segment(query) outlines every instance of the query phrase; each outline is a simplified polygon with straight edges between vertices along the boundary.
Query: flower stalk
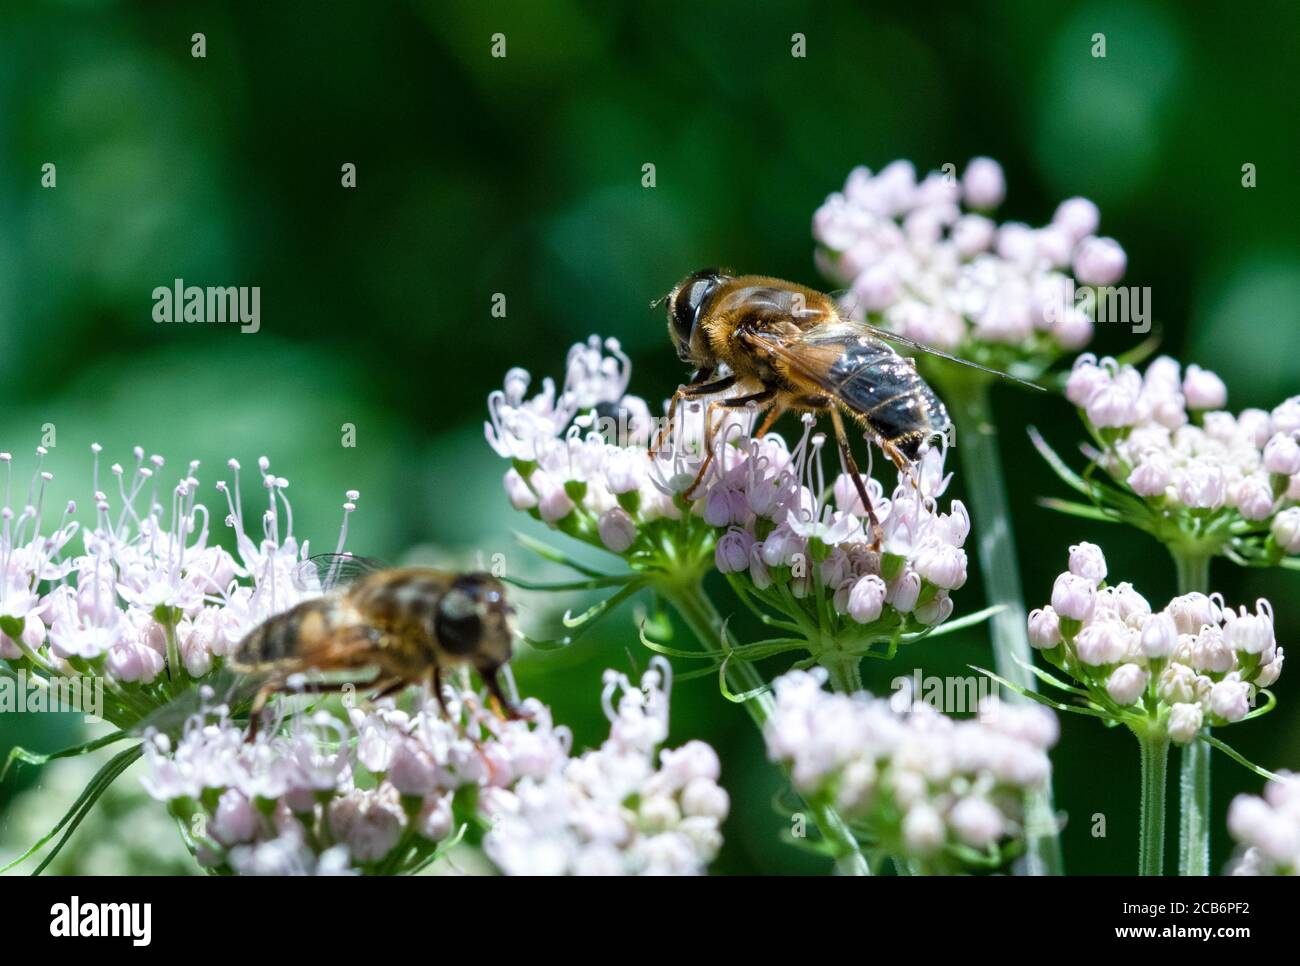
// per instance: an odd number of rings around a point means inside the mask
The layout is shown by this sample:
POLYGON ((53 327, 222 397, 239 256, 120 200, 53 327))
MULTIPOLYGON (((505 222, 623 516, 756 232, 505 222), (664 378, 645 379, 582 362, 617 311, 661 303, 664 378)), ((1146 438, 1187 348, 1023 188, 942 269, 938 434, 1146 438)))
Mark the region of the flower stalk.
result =
MULTIPOLYGON (((659 592, 680 615, 703 648, 716 655, 724 655, 726 648, 723 639, 723 621, 704 591, 700 578, 691 579, 659 586, 659 592)), ((830 847, 837 872, 848 875, 872 875, 867 860, 850 828, 834 808, 824 803, 808 800, 806 804, 811 816, 830 847)), ((752 664, 746 661, 727 662, 725 673, 729 687, 738 693, 750 695, 743 703, 752 721, 761 730, 772 713, 774 700, 760 673, 752 664)))
MULTIPOLYGON (((999 674, 1029 692, 1036 690, 1029 642, 1014 535, 1010 523, 1011 517, 990 402, 991 378, 979 373, 959 373, 946 363, 941 381, 957 427, 959 451, 977 535, 977 553, 989 607, 999 608, 990 621, 995 666, 999 674)), ((1027 806, 1026 870, 1031 874, 1060 875, 1064 869, 1050 785, 1032 794, 1027 806)))
MULTIPOLYGON (((1203 876, 1209 874, 1211 748, 1208 743, 1195 741, 1180 749, 1179 876, 1203 876)), ((1175 566, 1179 594, 1209 593, 1209 554, 1170 547, 1175 566)))
POLYGON ((1140 749, 1141 777, 1140 826, 1138 865, 1140 876, 1158 876, 1163 874, 1166 779, 1169 742, 1168 734, 1160 727, 1153 727, 1136 731, 1140 749))

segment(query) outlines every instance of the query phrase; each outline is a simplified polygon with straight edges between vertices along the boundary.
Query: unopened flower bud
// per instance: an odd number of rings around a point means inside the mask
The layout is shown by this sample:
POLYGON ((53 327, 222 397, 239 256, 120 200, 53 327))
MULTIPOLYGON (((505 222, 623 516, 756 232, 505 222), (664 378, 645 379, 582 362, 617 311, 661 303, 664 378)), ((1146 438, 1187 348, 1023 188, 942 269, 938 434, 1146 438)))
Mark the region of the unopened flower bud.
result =
POLYGON ((1135 703, 1144 693, 1150 676, 1149 672, 1132 663, 1125 663, 1116 668, 1110 675, 1106 683, 1107 694, 1119 705, 1125 706, 1135 703))
POLYGON ((1060 617, 1080 621, 1086 621, 1091 617, 1095 604, 1096 591, 1093 583, 1086 578, 1070 573, 1063 573, 1057 577, 1052 592, 1051 603, 1054 610, 1060 617))
POLYGON ((1033 610, 1028 617, 1028 631, 1029 641, 1032 646, 1039 649, 1050 649, 1061 642, 1061 638, 1059 618, 1051 606, 1033 610))
POLYGON ((629 549, 637 537, 637 524, 622 507, 615 507, 602 514, 598 520, 598 532, 601 540, 607 549, 615 553, 623 553, 629 549))
POLYGON ((1178 744, 1186 744, 1194 740, 1203 723, 1203 712, 1201 706, 1195 703, 1175 703, 1171 708, 1168 724, 1168 733, 1171 740, 1178 744))

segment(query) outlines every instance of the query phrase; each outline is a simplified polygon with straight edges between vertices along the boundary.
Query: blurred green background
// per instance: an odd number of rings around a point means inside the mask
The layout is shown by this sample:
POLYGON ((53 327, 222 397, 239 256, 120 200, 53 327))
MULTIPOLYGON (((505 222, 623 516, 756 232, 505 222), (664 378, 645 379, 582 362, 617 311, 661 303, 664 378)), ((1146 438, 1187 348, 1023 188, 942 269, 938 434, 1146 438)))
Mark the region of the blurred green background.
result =
MULTIPOLYGON (((23 480, 46 422, 56 427, 54 499, 90 500, 89 443, 125 463, 135 442, 168 458, 165 480, 197 457, 205 494, 233 455, 251 469, 260 454, 289 480, 299 534, 332 545, 345 488, 361 490, 350 548, 393 560, 411 552, 466 563, 501 551, 516 571, 536 567, 509 537, 526 519, 510 511, 498 485, 504 467, 483 441, 484 398, 513 364, 558 377, 567 345, 592 332, 618 336, 637 362, 634 390, 656 400, 683 378, 652 302, 691 268, 718 263, 817 284, 808 225, 813 211, 854 166, 910 157, 922 171, 987 153, 1006 166, 1010 192, 1000 216, 1042 224, 1064 196, 1089 195, 1129 254, 1128 284, 1149 286, 1167 352, 1218 370, 1229 384, 1231 407, 1271 406, 1300 390, 1300 309, 1295 46, 1300 10, 1286 3, 995 2, 964 10, 849 2, 612 4, 595 2, 138 3, 10 1, 0 12, 0 446, 13 452, 23 480), (179 277, 191 284, 261 286, 262 331, 152 322, 152 290, 179 277), (507 319, 489 315, 494 292, 507 295, 507 319), (1241 187, 1242 164, 1257 165, 1258 188, 1241 187), (506 34, 507 58, 490 57, 492 34, 506 34), (790 56, 794 32, 807 35, 807 58, 790 56), (340 186, 342 164, 356 164, 357 188, 340 186), (57 165, 57 188, 41 188, 44 163, 57 165), (206 58, 191 57, 192 33, 206 34, 206 58), (1095 32, 1106 34, 1106 59, 1090 56, 1095 32), (355 424, 357 447, 341 446, 341 424, 355 424), (656 164, 657 187, 641 187, 644 163, 656 164)), ((998 399, 1028 603, 1044 602, 1070 543, 1093 538, 1154 603, 1174 593, 1172 566, 1148 537, 1054 516, 1034 501, 1061 490, 1026 442, 1027 423, 1067 451, 1078 435, 1074 413, 1058 398, 1026 398, 1007 388, 998 399)), ((1137 750, 1132 737, 1071 716, 1054 757, 1069 872, 1132 872, 1137 832, 1137 750), (1107 815, 1106 838, 1091 836, 1094 813, 1107 815)), ((789 823, 771 807, 779 782, 746 718, 704 679, 674 692, 674 743, 699 734, 718 746, 735 807, 718 871, 818 872, 827 864, 777 840, 789 823)), ((601 668, 645 663, 626 609, 569 652, 520 655, 520 685, 551 702, 585 745, 605 734, 597 703, 601 668)), ((1271 767, 1300 767, 1300 671, 1278 684, 1279 711, 1226 736, 1245 754, 1271 767)), ((0 855, 29 835, 33 810, 52 824, 70 800, 54 777, 29 769, 0 789, 0 855), (23 820, 5 803, 26 788, 23 820)), ((1269 596, 1286 646, 1300 629, 1299 574, 1239 571, 1218 561, 1212 581, 1233 603, 1269 596)), ((929 674, 956 673, 988 653, 981 633, 928 644, 868 673, 878 691, 921 661, 929 674)), ((75 720, 31 715, 0 721, 0 750, 15 741, 50 750, 76 737, 75 720)), ((1216 756, 1216 827, 1233 793, 1259 790, 1260 779, 1216 756)), ((528 598, 523 619, 535 635, 555 631, 555 603, 528 598)), ((1119 353, 1137 338, 1118 327, 1100 333, 1093 349, 1119 353)), ((982 604, 975 578, 957 597, 959 614, 982 604)), ((1230 851, 1221 832, 1214 841, 1215 868, 1230 851)))

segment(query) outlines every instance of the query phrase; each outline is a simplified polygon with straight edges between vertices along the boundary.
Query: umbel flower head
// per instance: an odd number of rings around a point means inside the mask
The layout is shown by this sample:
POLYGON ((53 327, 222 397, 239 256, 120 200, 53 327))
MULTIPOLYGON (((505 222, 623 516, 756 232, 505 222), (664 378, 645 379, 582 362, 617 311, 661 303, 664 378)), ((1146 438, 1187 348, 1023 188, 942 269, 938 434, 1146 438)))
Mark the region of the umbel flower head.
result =
MULTIPOLYGON (((850 475, 826 475, 825 438, 806 415, 800 438, 792 448, 778 433, 753 436, 754 412, 717 410, 706 433, 706 407, 688 403, 676 416, 667 445, 653 446, 667 427, 666 418, 652 418, 644 401, 626 394, 631 366, 614 341, 594 338, 571 349, 563 390, 545 380, 541 394, 527 399, 528 375, 517 368, 508 374, 505 388, 490 396, 487 438, 497 453, 513 461, 503 483, 513 505, 565 533, 623 557, 632 568, 617 598, 658 581, 680 581, 716 565, 749 604, 783 615, 766 619, 789 632, 786 638, 762 643, 762 655, 803 648, 819 660, 827 651, 858 659, 877 643, 886 651, 944 622, 954 610, 950 594, 966 582, 969 515, 958 500, 943 511, 938 504, 950 478, 943 470, 945 447, 930 447, 912 474, 901 479, 888 499, 876 479, 865 480, 881 530, 881 544, 874 545, 865 508, 850 475)), ((614 586, 619 578, 598 574, 590 586, 614 586)), ((739 648, 731 655, 739 660, 751 655, 739 648)))
POLYGON ((1263 714, 1273 707, 1273 696, 1266 690, 1279 677, 1284 661, 1283 649, 1276 644, 1272 609, 1267 601, 1259 600, 1253 610, 1229 608, 1219 594, 1190 593, 1174 598, 1158 612, 1128 583, 1107 584, 1107 566, 1101 549, 1083 542, 1070 549, 1069 569, 1056 578, 1050 605, 1034 610, 1028 617, 1029 639, 1046 660, 1079 686, 1071 685, 1040 672, 1040 677, 1080 698, 1082 703, 1065 707, 1126 724, 1141 734, 1164 733, 1177 744, 1187 744, 1209 727, 1219 727, 1263 714), (1257 707, 1259 695, 1267 697, 1267 703, 1257 707))
POLYGON ((860 692, 850 695, 828 693, 823 687, 827 674, 820 667, 809 672, 792 671, 775 681, 776 707, 763 730, 770 759, 789 765, 793 785, 806 796, 834 804, 871 845, 927 873, 955 872, 978 866, 997 867, 1013 852, 1012 843, 1021 838, 1024 793, 1047 785, 1051 769, 1046 750, 1057 742, 1056 718, 1044 708, 985 701, 977 719, 953 720, 921 702, 904 706, 860 692))
MULTIPOLYGON (((15 502, 8 453, 0 453, 6 479, 4 501, 0 509, 0 665, 46 680, 71 675, 93 675, 105 683, 104 717, 122 727, 132 725, 220 666, 249 630, 321 589, 303 580, 301 564, 310 550, 295 532, 286 491, 289 481, 272 473, 265 457, 257 464, 265 500, 251 536, 239 485, 239 463, 229 461, 234 483, 217 482, 225 505, 219 516, 234 533, 235 555, 214 541, 209 510, 199 500, 198 461, 191 462, 172 487, 161 486, 165 460, 136 446, 133 465, 112 464, 104 480, 98 444, 93 446, 92 522, 78 522, 76 503, 69 503, 53 530, 43 528, 44 491, 52 476, 39 467, 45 451, 37 449, 37 470, 23 502, 15 502)), ((339 549, 357 493, 349 491, 339 549)))
POLYGON ((368 711, 352 707, 346 721, 322 711, 293 717, 282 733, 262 733, 252 742, 220 705, 191 718, 177 744, 158 734, 147 743, 145 787, 190 829, 196 858, 214 871, 241 874, 406 874, 422 870, 462 840, 477 845, 506 874, 621 873, 700 873, 721 847, 720 825, 728 810, 727 794, 718 786, 719 760, 702 741, 660 751, 668 732, 668 667, 660 658, 635 688, 624 675, 607 672, 602 700, 611 723, 611 737, 598 749, 572 757, 570 731, 553 723, 549 709, 533 698, 521 703, 527 719, 501 720, 467 687, 446 687, 447 712, 430 696, 406 713, 387 698, 368 711))
POLYGON ((1048 225, 1036 228, 1018 222, 996 223, 989 215, 1004 199, 1006 188, 1002 168, 990 158, 975 158, 958 179, 955 171, 933 172, 920 181, 911 162, 895 161, 874 174, 864 166, 852 170, 842 191, 830 195, 812 218, 818 259, 826 276, 850 287, 844 301, 852 312, 912 339, 1002 370, 1041 371, 1064 352, 1079 350, 1091 340, 1097 302, 1095 288, 1116 284, 1126 269, 1126 254, 1115 240, 1097 236, 1100 218, 1096 205, 1080 197, 1062 202, 1048 225))
POLYGON ((1229 833, 1239 846, 1238 854, 1229 868, 1230 874, 1257 876, 1300 876, 1300 776, 1283 773, 1267 784, 1262 797, 1238 794, 1232 802, 1228 815, 1229 833))
POLYGON ((1300 566, 1293 558, 1300 550, 1300 396, 1289 399, 1270 410, 1246 409, 1236 415, 1226 410, 1227 390, 1221 378, 1193 364, 1182 371, 1177 361, 1163 356, 1151 362, 1144 373, 1110 359, 1085 354, 1077 359, 1066 385, 1066 395, 1078 408, 1095 448, 1088 453, 1109 479, 1076 475, 1040 440, 1035 440, 1063 480, 1090 499, 1092 506, 1058 504, 1064 509, 1121 520, 1147 531, 1176 551, 1202 557, 1224 555, 1241 564, 1300 566))
MULTIPOLYGON (((36 472, 23 500, 15 500, 10 453, 0 453, 5 480, 0 516, 0 675, 19 675, 43 693, 79 696, 79 711, 96 714, 120 729, 104 738, 56 755, 75 753, 137 734, 147 721, 160 726, 205 682, 211 682, 248 632, 267 619, 322 591, 304 563, 309 545, 295 533, 285 478, 273 474, 265 456, 257 464, 264 495, 260 510, 244 506, 238 461, 229 460, 232 483, 217 482, 223 507, 218 516, 233 533, 234 554, 215 542, 211 513, 199 499, 198 461, 191 461, 171 488, 162 483, 165 460, 136 446, 129 466, 113 463, 104 474, 100 467, 101 446, 94 444, 89 521, 77 521, 77 504, 69 503, 53 530, 44 519, 44 495, 52 476, 40 466, 46 452, 38 448, 36 472)), ((141 744, 135 741, 105 764, 59 826, 83 816, 120 773, 141 755, 141 744)), ((348 491, 337 549, 341 553, 358 493, 348 491)), ((15 747, 9 761, 41 762, 46 757, 15 747)), ((48 841, 49 835, 13 863, 23 862, 48 841)), ((66 837, 45 856, 41 869, 55 857, 66 837)))

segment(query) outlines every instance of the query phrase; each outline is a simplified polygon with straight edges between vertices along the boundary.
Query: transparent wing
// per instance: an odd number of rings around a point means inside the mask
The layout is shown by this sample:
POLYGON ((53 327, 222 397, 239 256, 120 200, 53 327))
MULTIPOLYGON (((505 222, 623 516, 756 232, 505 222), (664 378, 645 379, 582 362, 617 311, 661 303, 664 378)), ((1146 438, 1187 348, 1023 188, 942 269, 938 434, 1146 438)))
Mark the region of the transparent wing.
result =
POLYGON ((851 290, 843 290, 831 294, 831 298, 839 305, 844 306, 844 324, 856 327, 879 338, 971 368, 996 376, 1035 390, 1044 392, 1048 391, 1045 387, 996 369, 979 364, 917 341, 887 329, 880 328, 860 318, 851 318, 855 313, 854 302, 856 298, 851 290))
POLYGON ((311 557, 299 564, 294 573, 294 582, 298 589, 307 592, 325 592, 352 582, 364 576, 386 568, 383 563, 370 558, 356 556, 349 553, 323 553, 311 557))

